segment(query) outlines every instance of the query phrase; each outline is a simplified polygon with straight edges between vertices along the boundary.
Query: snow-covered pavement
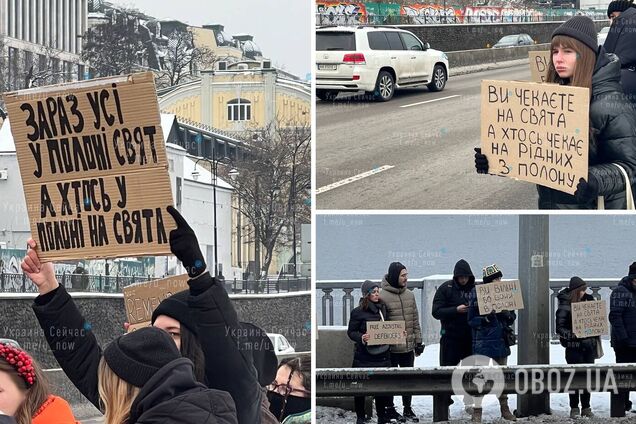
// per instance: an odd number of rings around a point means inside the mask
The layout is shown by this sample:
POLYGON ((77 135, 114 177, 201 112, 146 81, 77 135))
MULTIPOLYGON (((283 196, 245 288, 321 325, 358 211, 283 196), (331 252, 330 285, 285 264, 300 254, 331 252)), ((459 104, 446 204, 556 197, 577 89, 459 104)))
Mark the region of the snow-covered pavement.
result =
MULTIPOLYGON (((597 418, 593 419, 581 418, 572 421, 569 417, 569 399, 567 394, 551 394, 551 401, 552 415, 519 419, 520 423, 528 422, 535 423, 600 423, 604 422, 629 423, 636 424, 636 413, 629 413, 625 418, 617 419, 610 419, 610 393, 592 393, 591 406, 597 418)), ((337 408, 324 407, 318 406, 316 412, 316 423, 355 423, 355 413, 337 408)), ((432 422, 433 412, 433 396, 414 396, 412 407, 420 419, 420 423, 432 422)), ((500 418, 498 399, 491 395, 485 397, 483 401, 483 423, 510 423, 500 418)), ((430 367, 439 365, 439 344, 426 346, 424 353, 416 359, 415 367, 430 367)), ((464 412, 463 396, 453 396, 454 403, 450 408, 451 423, 470 422, 470 416, 464 412)), ((565 349, 557 344, 552 344, 550 351, 550 363, 555 364, 565 364, 565 349)), ((615 363, 614 352, 608 340, 603 340, 604 356, 595 363, 615 363)), ((512 346, 510 358, 507 365, 517 365, 517 353, 516 346, 512 346)), ((511 410, 516 409, 517 401, 517 395, 509 395, 509 403, 511 410)), ((401 396, 395 396, 394 400, 398 413, 402 411, 401 396)), ((631 399, 636 405, 636 393, 632 392, 631 399)), ((376 422, 375 418, 372 422, 376 422)))

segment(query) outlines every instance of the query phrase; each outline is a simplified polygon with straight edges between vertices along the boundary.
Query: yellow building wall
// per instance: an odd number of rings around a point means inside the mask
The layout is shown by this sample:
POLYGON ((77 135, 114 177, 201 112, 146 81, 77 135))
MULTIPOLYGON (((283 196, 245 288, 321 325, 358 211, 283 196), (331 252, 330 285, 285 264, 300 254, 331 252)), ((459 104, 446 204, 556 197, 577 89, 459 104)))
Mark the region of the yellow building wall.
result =
POLYGON ((168 107, 161 108, 162 110, 168 113, 172 113, 182 118, 197 122, 201 122, 201 100, 200 96, 192 96, 185 99, 176 102, 168 107))
POLYGON ((295 96, 291 96, 286 94, 278 94, 276 97, 276 117, 281 125, 286 126, 309 126, 311 121, 310 108, 310 102, 302 100, 295 96))
POLYGON ((205 47, 213 50, 217 48, 217 45, 213 30, 197 27, 188 27, 192 32, 194 36, 194 40, 195 46, 200 47, 205 47))

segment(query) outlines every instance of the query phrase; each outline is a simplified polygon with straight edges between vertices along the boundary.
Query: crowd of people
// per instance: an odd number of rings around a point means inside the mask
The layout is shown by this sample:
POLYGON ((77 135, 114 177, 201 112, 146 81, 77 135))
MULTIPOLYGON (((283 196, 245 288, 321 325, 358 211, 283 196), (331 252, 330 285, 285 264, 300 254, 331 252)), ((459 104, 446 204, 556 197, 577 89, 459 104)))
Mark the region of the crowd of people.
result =
MULTIPOLYGON (((603 45, 599 46, 595 24, 590 18, 583 16, 574 16, 553 31, 550 48, 551 52, 546 82, 575 87, 581 87, 590 89, 589 122, 588 179, 579 179, 574 195, 537 184, 539 209, 625 209, 629 206, 626 191, 628 183, 636 189, 636 10, 632 0, 613 0, 606 11, 611 24, 607 37, 603 45)), ((487 174, 489 169, 488 158, 476 147, 475 166, 478 173, 487 174)))
MULTIPOLYGON (((353 368, 414 366, 414 359, 424 351, 417 307, 413 293, 407 288, 408 274, 403 264, 394 261, 391 265, 381 284, 367 280, 361 286, 361 298, 358 306, 351 311, 347 334, 354 343, 353 368), (397 345, 368 345, 367 322, 404 320, 406 331, 405 343, 397 345)), ((457 366, 472 355, 481 355, 502 366, 507 364, 511 349, 517 342, 514 326, 517 317, 515 311, 503 311, 480 314, 475 285, 499 282, 503 277, 503 271, 495 264, 483 267, 482 282, 477 282, 468 262, 462 259, 455 264, 452 279, 440 285, 434 295, 431 311, 433 317, 441 322, 439 361, 440 366, 457 366)), ((579 338, 572 331, 571 303, 595 300, 587 291, 588 285, 582 278, 574 276, 567 287, 558 294, 559 305, 555 316, 556 328, 568 364, 591 364, 603 355, 600 336, 579 338)), ((609 322, 611 327, 611 344, 615 352, 617 363, 636 363, 636 261, 629 268, 628 273, 613 291, 610 298, 609 322)), ((397 422, 420 422, 412 407, 411 396, 402 397, 403 414, 397 412, 391 396, 376 396, 374 400, 378 424, 397 422)), ((594 417, 590 404, 591 394, 585 390, 570 394, 570 417, 594 417)), ((464 407, 473 422, 482 422, 482 397, 464 396, 464 407)), ((365 411, 365 397, 358 396, 354 399, 357 424, 371 422, 365 411)), ((502 394, 499 398, 501 416, 504 420, 517 421, 517 416, 510 410, 507 394, 502 394)), ((632 411, 632 404, 629 400, 629 391, 620 390, 626 411, 632 411)), ((453 404, 448 394, 447 404, 453 404)))
MULTIPOLYGON (((29 249, 22 263, 22 270, 37 287, 39 294, 34 300, 33 309, 50 347, 62 370, 82 394, 103 413, 105 424, 155 423, 160 424, 222 423, 231 424, 277 423, 302 424, 311 423, 311 364, 309 358, 286 359, 279 364, 271 344, 258 342, 267 338, 265 331, 248 323, 241 323, 225 289, 208 271, 194 231, 176 209, 168 207, 178 227, 170 233, 170 249, 189 273, 188 289, 163 300, 152 315, 152 325, 117 337, 102 349, 92 331, 84 331, 86 322, 69 293, 56 280, 52 264, 39 261, 34 240, 29 240, 29 249), (242 344, 231 335, 246 327, 253 328, 255 343, 242 344), (49 331, 60 328, 68 331, 49 331)), ((28 353, 16 347, 0 344, 0 424, 78 424, 68 403, 62 398, 52 395, 41 368, 28 353)))

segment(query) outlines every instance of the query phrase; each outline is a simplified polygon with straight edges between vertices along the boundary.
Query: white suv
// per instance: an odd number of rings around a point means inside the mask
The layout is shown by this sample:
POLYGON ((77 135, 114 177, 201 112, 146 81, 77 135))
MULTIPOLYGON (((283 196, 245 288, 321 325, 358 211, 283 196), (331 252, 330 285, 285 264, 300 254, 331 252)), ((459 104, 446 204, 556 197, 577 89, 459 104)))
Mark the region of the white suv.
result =
POLYGON ((431 49, 429 43, 423 43, 411 32, 393 27, 371 26, 360 26, 356 27, 321 27, 316 29, 316 95, 322 100, 332 100, 342 91, 363 91, 381 101, 387 101, 391 99, 396 88, 414 87, 425 85, 432 91, 441 91, 445 88, 449 68, 447 55, 440 51, 431 49))

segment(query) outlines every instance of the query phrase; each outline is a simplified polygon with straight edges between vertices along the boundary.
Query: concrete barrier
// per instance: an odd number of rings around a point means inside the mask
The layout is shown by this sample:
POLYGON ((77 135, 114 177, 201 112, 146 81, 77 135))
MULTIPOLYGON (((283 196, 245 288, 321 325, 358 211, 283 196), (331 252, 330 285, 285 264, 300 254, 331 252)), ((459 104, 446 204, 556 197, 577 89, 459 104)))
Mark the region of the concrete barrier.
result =
POLYGON ((467 66, 501 62, 522 59, 527 59, 529 51, 545 50, 549 50, 550 44, 538 44, 530 46, 525 46, 506 48, 498 48, 478 49, 457 51, 447 52, 450 68, 452 73, 453 68, 467 66))

